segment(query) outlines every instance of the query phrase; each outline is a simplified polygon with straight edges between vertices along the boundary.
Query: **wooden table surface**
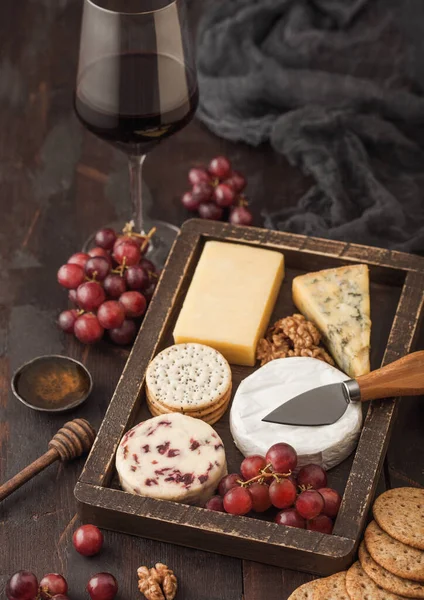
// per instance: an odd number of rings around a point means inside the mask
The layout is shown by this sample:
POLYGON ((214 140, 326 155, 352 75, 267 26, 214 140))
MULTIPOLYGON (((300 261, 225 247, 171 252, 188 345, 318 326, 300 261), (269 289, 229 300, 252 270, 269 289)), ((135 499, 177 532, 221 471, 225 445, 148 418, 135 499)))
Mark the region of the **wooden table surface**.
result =
MULTIPOLYGON (((129 351, 103 343, 88 349, 58 331, 55 320, 68 301, 56 282, 56 270, 72 253, 77 251, 90 233, 107 222, 129 216, 128 180, 125 157, 81 129, 73 113, 72 98, 78 49, 82 0, 2 0, 0 7, 0 200, 1 204, 0 335, 0 482, 4 481, 45 451, 47 443, 67 417, 33 412, 15 400, 10 393, 10 374, 25 361, 44 353, 63 353, 83 360, 94 377, 95 389, 88 403, 68 416, 88 418, 95 426, 99 426, 129 351)), ((77 555, 70 540, 78 522, 73 489, 83 464, 81 460, 67 466, 52 466, 0 505, 0 598, 9 575, 20 568, 32 569, 38 576, 57 570, 68 578, 71 600, 86 599, 85 584, 91 574, 100 571, 114 572, 120 583, 119 600, 138 598, 136 567, 162 561, 175 570, 181 583, 180 600, 285 600, 298 585, 312 578, 305 574, 108 532, 104 552, 90 560, 77 555)), ((188 216, 178 200, 187 187, 186 178, 189 167, 219 154, 226 154, 249 178, 248 190, 257 224, 261 224, 261 208, 293 203, 307 189, 310 182, 267 147, 253 148, 220 140, 195 121, 184 130, 155 150, 145 163, 145 180, 154 199, 149 208, 150 215, 179 224, 188 216)), ((393 485, 424 486, 424 405, 419 400, 403 400, 388 453, 388 470, 393 485)), ((193 26, 208 2, 197 0, 189 5, 193 26)))

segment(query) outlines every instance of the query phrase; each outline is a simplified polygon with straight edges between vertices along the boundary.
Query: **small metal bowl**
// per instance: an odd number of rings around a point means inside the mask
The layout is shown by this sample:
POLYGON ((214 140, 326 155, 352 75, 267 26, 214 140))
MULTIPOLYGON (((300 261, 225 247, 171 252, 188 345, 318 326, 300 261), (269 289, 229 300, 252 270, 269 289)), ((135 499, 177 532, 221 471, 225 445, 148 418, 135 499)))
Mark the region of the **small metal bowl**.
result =
POLYGON ((48 355, 38 357, 24 364, 14 373, 11 383, 12 391, 16 398, 31 409, 46 412, 62 412, 70 410, 82 404, 88 397, 92 391, 93 385, 91 374, 81 362, 65 356, 57 355, 48 355), (68 389, 61 390, 61 384, 65 384, 65 378, 68 378, 68 389))

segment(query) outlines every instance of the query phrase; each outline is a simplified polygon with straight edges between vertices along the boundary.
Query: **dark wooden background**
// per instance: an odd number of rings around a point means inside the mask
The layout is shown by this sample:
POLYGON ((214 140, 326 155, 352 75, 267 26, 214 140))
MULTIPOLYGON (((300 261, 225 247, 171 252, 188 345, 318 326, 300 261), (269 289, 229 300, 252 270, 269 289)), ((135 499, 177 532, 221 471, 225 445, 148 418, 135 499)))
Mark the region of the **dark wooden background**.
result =
MULTIPOLYGON (((2 0, 0 7, 0 223, 1 254, 0 289, 0 481, 4 481, 44 451, 48 442, 66 418, 32 412, 10 396, 10 376, 21 363, 41 353, 62 353, 82 359, 94 376, 95 388, 89 402, 69 416, 87 417, 95 426, 99 426, 128 354, 126 350, 103 344, 87 349, 58 332, 54 321, 67 303, 66 295, 56 283, 56 271, 95 229, 116 218, 128 218, 130 209, 125 158, 81 129, 73 114, 72 99, 77 53, 82 0, 2 0)), ((82 466, 82 460, 68 466, 53 466, 0 505, 0 597, 4 597, 4 586, 9 575, 20 568, 31 569, 39 576, 52 571, 62 572, 69 580, 71 600, 86 599, 85 584, 91 574, 107 570, 118 576, 121 600, 137 598, 136 567, 162 561, 174 568, 181 585, 180 600, 286 600, 292 590, 308 579, 307 575, 107 532, 104 553, 90 560, 77 555, 71 544, 72 533, 78 524, 73 489, 82 466)), ((294 203, 310 182, 267 147, 253 148, 220 140, 196 121, 157 149, 145 163, 145 179, 154 200, 149 207, 150 214, 179 224, 188 216, 178 200, 185 188, 188 168, 223 152, 237 167, 248 175, 250 196, 257 224, 261 224, 261 208, 294 203)), ((424 409, 419 400, 403 400, 388 455, 388 466, 393 485, 424 486, 424 409)), ((196 0, 189 5, 193 27, 207 4, 207 0, 196 0)))

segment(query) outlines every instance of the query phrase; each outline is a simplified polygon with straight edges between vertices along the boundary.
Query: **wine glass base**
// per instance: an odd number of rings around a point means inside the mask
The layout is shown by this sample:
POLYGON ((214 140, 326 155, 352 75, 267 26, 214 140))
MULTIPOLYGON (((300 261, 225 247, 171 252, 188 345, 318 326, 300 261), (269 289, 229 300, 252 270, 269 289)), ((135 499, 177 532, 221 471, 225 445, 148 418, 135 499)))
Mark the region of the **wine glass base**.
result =
MULTIPOLYGON (((161 269, 165 263, 171 248, 180 230, 176 225, 159 220, 145 219, 145 231, 141 233, 148 233, 151 229, 155 228, 156 230, 150 242, 146 257, 154 263, 157 269, 161 269)), ((95 246, 95 233, 93 233, 86 241, 83 245, 82 251, 87 252, 95 246)), ((123 231, 125 223, 121 221, 115 221, 104 226, 105 227, 114 229, 118 233, 123 231)))

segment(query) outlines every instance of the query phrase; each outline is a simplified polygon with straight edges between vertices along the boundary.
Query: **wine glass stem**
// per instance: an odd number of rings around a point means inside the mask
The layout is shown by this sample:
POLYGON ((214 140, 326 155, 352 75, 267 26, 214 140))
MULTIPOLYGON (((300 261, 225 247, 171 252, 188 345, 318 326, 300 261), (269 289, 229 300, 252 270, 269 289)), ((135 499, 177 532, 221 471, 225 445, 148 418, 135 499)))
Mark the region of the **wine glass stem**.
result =
POLYGON ((140 233, 144 233, 143 203, 142 200, 142 169, 144 161, 146 157, 145 155, 130 155, 129 160, 130 184, 130 190, 132 203, 134 227, 135 231, 140 233))

